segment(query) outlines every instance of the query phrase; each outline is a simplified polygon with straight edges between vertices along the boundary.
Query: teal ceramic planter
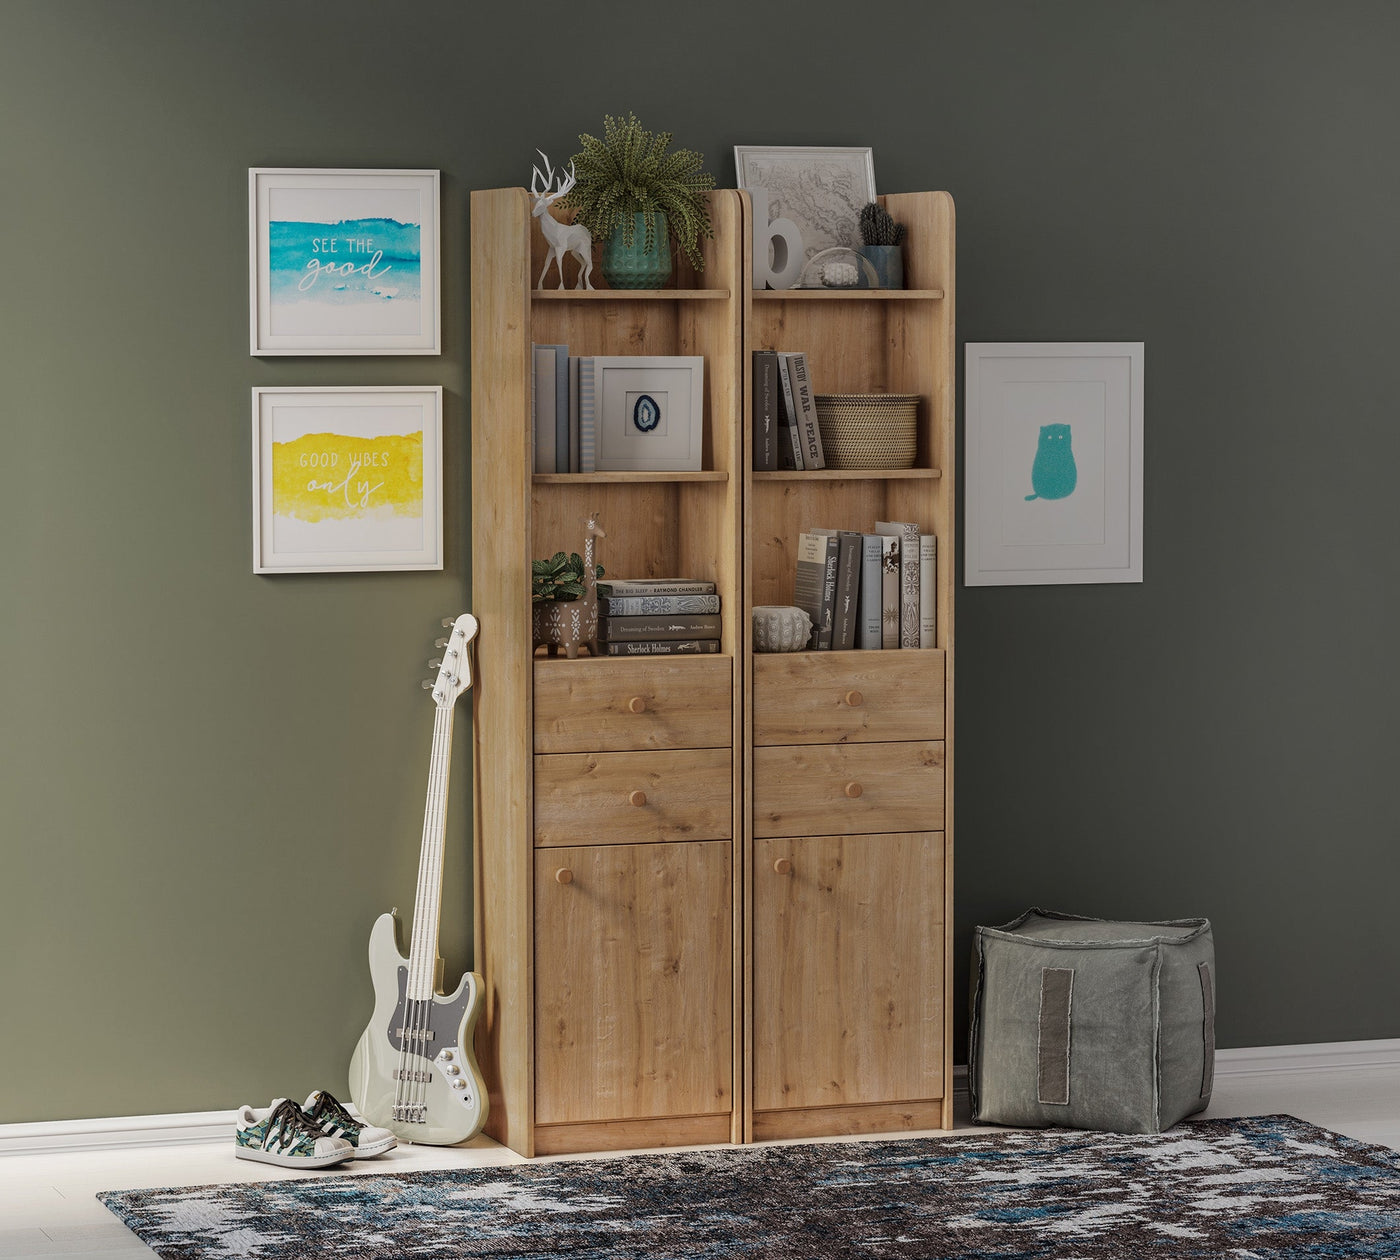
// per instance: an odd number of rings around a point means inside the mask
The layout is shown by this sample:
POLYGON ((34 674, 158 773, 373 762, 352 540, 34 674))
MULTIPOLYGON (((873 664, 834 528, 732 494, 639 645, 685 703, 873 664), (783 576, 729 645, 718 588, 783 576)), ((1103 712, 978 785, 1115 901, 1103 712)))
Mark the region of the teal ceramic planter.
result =
POLYGON ((882 289, 902 289, 904 285, 902 250, 902 245, 862 245, 859 252, 874 268, 879 281, 873 286, 882 289))
POLYGON ((659 212, 655 214, 655 229, 653 245, 650 250, 645 248, 646 231, 645 216, 640 212, 633 215, 633 240, 631 246, 625 245, 622 226, 615 229, 604 245, 601 261, 602 275, 607 284, 613 289, 650 289, 664 287, 670 277, 672 261, 666 215, 659 212))

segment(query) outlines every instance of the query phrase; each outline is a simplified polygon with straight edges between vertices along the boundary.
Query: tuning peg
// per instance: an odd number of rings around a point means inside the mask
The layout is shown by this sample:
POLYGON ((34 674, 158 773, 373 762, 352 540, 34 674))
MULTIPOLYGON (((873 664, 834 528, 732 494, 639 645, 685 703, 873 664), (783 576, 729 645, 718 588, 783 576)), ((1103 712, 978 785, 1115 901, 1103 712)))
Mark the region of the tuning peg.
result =
POLYGON ((434 681, 425 679, 420 683, 423 690, 431 690, 434 685, 434 681))
POLYGON ((441 649, 447 646, 450 640, 444 637, 445 638, 439 638, 434 641, 434 647, 441 649))
POLYGON ((451 629, 455 623, 455 619, 450 617, 441 619, 442 627, 451 629))
POLYGON ((436 669, 441 666, 442 662, 441 658, 433 658, 428 661, 429 668, 436 669))

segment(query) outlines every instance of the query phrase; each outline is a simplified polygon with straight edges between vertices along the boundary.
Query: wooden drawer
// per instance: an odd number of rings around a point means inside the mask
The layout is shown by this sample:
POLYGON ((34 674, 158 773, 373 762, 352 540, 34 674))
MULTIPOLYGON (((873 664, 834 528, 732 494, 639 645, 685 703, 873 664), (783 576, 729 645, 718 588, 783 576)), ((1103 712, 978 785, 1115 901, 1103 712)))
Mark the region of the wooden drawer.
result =
POLYGON ((733 658, 726 656, 709 658, 562 660, 537 660, 534 664, 534 749, 536 753, 725 747, 732 743, 733 658))
POLYGON ((942 649, 910 650, 756 654, 753 663, 753 720, 755 745, 781 745, 942 739, 944 733, 945 653, 942 649))
POLYGON ((535 757, 535 845, 540 846, 638 843, 673 840, 727 839, 732 837, 731 755, 728 748, 661 752, 553 754, 535 757))
POLYGON ((754 752, 753 789, 754 833, 757 837, 844 835, 861 833, 942 831, 943 827, 944 783, 944 750, 942 742, 919 741, 895 743, 815 745, 755 748, 754 752))

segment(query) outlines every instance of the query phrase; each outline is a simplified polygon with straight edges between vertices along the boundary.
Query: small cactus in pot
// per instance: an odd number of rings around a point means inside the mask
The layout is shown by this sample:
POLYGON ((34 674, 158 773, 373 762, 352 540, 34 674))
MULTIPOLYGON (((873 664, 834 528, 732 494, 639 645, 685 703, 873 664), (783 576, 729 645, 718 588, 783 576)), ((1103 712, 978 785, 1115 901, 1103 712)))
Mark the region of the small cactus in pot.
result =
POLYGON ((888 289, 904 288, 902 252, 902 244, 906 231, 905 226, 896 222, 885 208, 874 202, 865 205, 859 214, 859 226, 863 244, 859 252, 873 265, 879 279, 876 287, 888 289))

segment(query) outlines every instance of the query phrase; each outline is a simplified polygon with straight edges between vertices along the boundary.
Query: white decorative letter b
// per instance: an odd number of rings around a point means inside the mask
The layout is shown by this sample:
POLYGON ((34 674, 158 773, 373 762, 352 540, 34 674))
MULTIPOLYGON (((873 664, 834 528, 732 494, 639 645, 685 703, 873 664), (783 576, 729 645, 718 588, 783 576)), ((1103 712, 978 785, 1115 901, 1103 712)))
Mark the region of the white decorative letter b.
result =
POLYGON ((760 290, 766 286, 776 289, 791 288, 799 278, 805 261, 800 231, 792 220, 785 218, 769 221, 769 195, 765 189, 755 187, 748 190, 753 204, 753 287, 760 290))

